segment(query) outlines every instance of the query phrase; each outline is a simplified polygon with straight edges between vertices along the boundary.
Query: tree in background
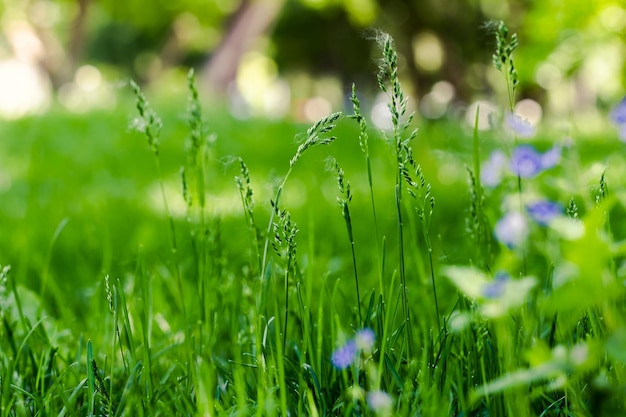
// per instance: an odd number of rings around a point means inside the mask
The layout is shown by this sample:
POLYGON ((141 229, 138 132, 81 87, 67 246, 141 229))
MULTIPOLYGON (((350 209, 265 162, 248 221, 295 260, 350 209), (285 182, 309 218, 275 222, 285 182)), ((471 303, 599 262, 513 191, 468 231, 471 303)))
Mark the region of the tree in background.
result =
MULTIPOLYGON (((548 89, 563 92, 566 84, 575 79, 574 99, 587 103, 615 99, 623 87, 625 8, 615 0, 556 2, 552 1, 496 0, 127 0, 27 0, 21 1, 1 0, 4 39, 11 39, 10 21, 24 21, 43 47, 37 63, 47 73, 56 89, 72 78, 81 65, 88 63, 148 82, 165 70, 179 66, 203 67, 204 78, 224 92, 235 77, 242 58, 251 49, 260 50, 276 63, 281 74, 298 71, 316 75, 334 75, 345 85, 360 79, 370 79, 374 68, 375 28, 390 33, 396 41, 403 77, 411 81, 413 97, 423 96, 438 81, 445 80, 455 86, 457 97, 467 100, 476 93, 489 94, 491 89, 499 87, 491 79, 490 59, 493 37, 483 26, 489 19, 503 19, 521 40, 516 56, 523 94, 542 99, 548 89)), ((0 50, 0 54, 6 57, 12 54, 7 42, 0 50)))

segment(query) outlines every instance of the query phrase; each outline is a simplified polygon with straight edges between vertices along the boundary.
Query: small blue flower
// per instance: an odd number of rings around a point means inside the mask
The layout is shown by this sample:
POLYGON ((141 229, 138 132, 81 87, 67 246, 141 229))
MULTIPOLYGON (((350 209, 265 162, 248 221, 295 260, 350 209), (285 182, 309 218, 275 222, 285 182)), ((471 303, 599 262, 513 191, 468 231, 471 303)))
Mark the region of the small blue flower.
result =
POLYGON ((544 153, 541 157, 541 163, 543 170, 551 168, 555 166, 560 162, 561 154, 561 147, 557 145, 553 147, 549 150, 544 153))
POLYGON ((371 410, 375 412, 378 415, 390 415, 393 404, 392 397, 387 393, 378 389, 377 391, 372 391, 367 393, 366 401, 371 410))
POLYGON ((531 178, 537 175, 543 170, 542 159, 542 154, 537 151, 532 145, 519 145, 513 152, 510 163, 510 167, 513 173, 523 178, 531 178))
POLYGON ((523 214, 516 212, 510 212, 500 219, 495 226, 494 233, 497 240, 510 248, 518 247, 522 244, 528 235, 529 231, 527 221, 523 214))
POLYGON ((610 115, 611 121, 617 126, 619 139, 623 142, 626 142, 626 97, 624 97, 612 111, 610 115))
POLYGON ((508 273, 503 271, 498 271, 493 281, 489 282, 485 285, 483 290, 483 294, 486 298, 495 299, 500 297, 504 292, 507 283, 511 278, 508 273))
POLYGON ((610 115, 611 120, 618 126, 626 124, 626 97, 624 97, 612 111, 610 115))
POLYGON ((357 333, 354 339, 358 348, 363 351, 368 352, 372 350, 376 338, 375 334, 373 330, 369 328, 364 328, 357 333))
POLYGON ((343 370, 349 367, 354 361, 356 357, 358 349, 356 341, 352 339, 342 346, 334 351, 331 357, 331 361, 336 368, 340 370, 343 370))
POLYGON ((534 221, 543 226, 547 226, 552 220, 559 216, 563 214, 563 206, 558 203, 553 202, 546 200, 542 200, 529 204, 527 207, 527 211, 529 215, 534 221))
POLYGON ((531 145, 521 145, 515 148, 511 157, 510 166, 513 173, 523 178, 531 178, 539 174, 544 170, 554 167, 559 163, 561 155, 561 150, 560 146, 555 146, 543 154, 539 152, 531 145))
POLYGON ((513 113, 508 113, 505 119, 506 123, 511 130, 520 137, 524 138, 528 138, 533 137, 536 131, 533 125, 527 120, 518 115, 513 113))
POLYGON ((350 366, 360 353, 371 353, 372 349, 373 349, 376 337, 374 331, 369 328, 364 328, 356 333, 355 337, 351 339, 332 353, 331 361, 337 369, 342 370, 350 366))
POLYGON ((497 150, 492 152, 488 160, 482 164, 480 178, 483 185, 489 187, 496 187, 501 181, 505 169, 507 165, 507 158, 504 152, 497 150))

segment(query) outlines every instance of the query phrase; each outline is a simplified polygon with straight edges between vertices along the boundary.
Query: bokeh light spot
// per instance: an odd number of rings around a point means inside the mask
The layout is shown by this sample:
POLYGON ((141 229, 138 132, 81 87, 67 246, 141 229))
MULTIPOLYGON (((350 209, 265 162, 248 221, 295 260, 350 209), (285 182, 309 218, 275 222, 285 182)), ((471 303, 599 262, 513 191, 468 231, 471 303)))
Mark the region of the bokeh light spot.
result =
POLYGON ((626 27, 626 10, 618 5, 613 4, 607 6, 600 12, 599 19, 603 27, 607 30, 611 32, 622 33, 626 27))
POLYGON ((480 100, 473 103, 467 108, 465 116, 465 120, 470 126, 474 126, 475 122, 477 107, 479 112, 478 119, 478 126, 477 126, 479 130, 487 130, 491 128, 491 121, 492 115, 496 112, 497 108, 493 103, 484 100, 480 100))
POLYGON ((317 96, 318 97, 313 97, 306 100, 303 107, 303 112, 305 119, 309 122, 314 122, 328 115, 332 112, 332 108, 331 104, 327 99, 323 97, 317 96))
POLYGON ((533 126, 537 126, 540 122, 544 113, 540 104, 534 100, 530 99, 523 99, 515 105, 514 113, 518 115, 522 118, 526 120, 533 126))
POLYGON ((391 114, 388 107, 386 103, 381 101, 376 103, 372 108, 371 113, 371 119, 375 126, 379 129, 385 130, 389 130, 393 129, 391 114))
POLYGON ((440 40, 435 34, 429 32, 425 32, 416 36, 413 40, 413 48, 415 59, 415 65, 422 70, 428 72, 435 72, 439 70, 443 64, 445 57, 443 46, 440 40))
POLYGON ((84 65, 77 70, 75 76, 75 81, 77 86, 81 89, 86 92, 94 91, 100 87, 102 81, 102 77, 100 71, 96 67, 89 65, 84 65))

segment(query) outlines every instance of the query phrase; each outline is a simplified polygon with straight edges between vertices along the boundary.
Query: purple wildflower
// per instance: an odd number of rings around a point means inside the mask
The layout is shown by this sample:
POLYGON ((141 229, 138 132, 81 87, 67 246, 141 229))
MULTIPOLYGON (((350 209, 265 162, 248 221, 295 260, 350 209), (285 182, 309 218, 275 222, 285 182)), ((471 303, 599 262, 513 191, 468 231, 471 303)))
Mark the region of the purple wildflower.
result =
POLYGON ((513 152, 510 164, 511 170, 517 175, 523 178, 532 178, 541 172, 543 168, 542 165, 542 154, 537 151, 532 145, 519 145, 513 152))
POLYGON ((495 226, 494 232, 496 239, 510 248, 520 246, 524 241, 528 235, 528 226, 527 221, 523 214, 516 212, 510 212, 500 219, 495 226))
POLYGON ((370 353, 373 348, 376 336, 373 330, 369 328, 365 328, 359 331, 358 331, 354 338, 350 340, 342 346, 334 351, 331 357, 331 360, 333 364, 337 369, 342 370, 350 366, 361 352, 370 353))
POLYGON ((500 183, 505 168, 507 164, 507 158, 504 152, 497 150, 492 152, 489 158, 482 166, 480 178, 483 185, 489 187, 495 187, 500 183))
POLYGON ((352 364, 356 357, 358 349, 357 344, 354 340, 349 340, 346 344, 339 348, 334 351, 332 355, 331 360, 334 366, 338 369, 342 370, 348 368, 352 364))
POLYGON ((553 202, 546 200, 541 200, 531 204, 527 206, 527 211, 529 215, 534 221, 543 226, 547 225, 555 218, 559 216, 563 213, 563 206, 558 203, 553 202))
POLYGON ((624 97, 612 111, 610 115, 611 120, 617 125, 620 126, 626 124, 626 97, 624 97))
POLYGON ((615 125, 617 126, 619 139, 623 142, 626 142, 626 97, 624 97, 612 111, 610 115, 610 118, 615 125))
POLYGON ((561 154, 561 147, 557 145, 553 147, 549 150, 544 153, 541 157, 541 164, 543 170, 551 168, 555 166, 560 162, 561 154))
POLYGON ((379 390, 375 391, 368 392, 366 399, 367 403, 371 410, 380 415, 387 415, 390 413, 393 402, 391 397, 388 393, 379 390))
POLYGON ((506 123, 511 130, 520 137, 525 138, 529 138, 534 136, 536 130, 532 124, 527 120, 518 115, 513 113, 508 113, 505 119, 506 123))
POLYGON ((493 281, 489 282, 485 285, 483 290, 483 294, 486 298, 495 299, 500 297, 503 293, 505 289, 506 284, 510 279, 510 275, 503 271, 498 271, 493 281))
POLYGON ((561 150, 560 146, 555 146, 543 154, 539 152, 531 145, 521 145, 514 149, 511 159, 510 166, 513 173, 523 178, 531 178, 542 172, 543 170, 551 168, 559 163, 561 155, 561 150))
POLYGON ((373 330, 369 328, 364 328, 357 333, 354 339, 358 348, 363 351, 371 351, 374 345, 375 340, 376 336, 373 330))

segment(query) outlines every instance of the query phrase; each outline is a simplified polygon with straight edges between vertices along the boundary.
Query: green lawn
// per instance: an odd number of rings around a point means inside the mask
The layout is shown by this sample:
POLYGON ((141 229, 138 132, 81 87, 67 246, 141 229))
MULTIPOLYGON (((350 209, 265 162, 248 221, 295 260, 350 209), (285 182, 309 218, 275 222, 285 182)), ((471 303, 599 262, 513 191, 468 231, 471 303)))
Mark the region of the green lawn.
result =
MULTIPOLYGON (((205 129, 217 139, 192 147, 184 104, 155 103, 154 109, 164 119, 156 157, 142 134, 128 129, 137 112, 130 98, 111 111, 74 116, 56 108, 46 115, 1 123, 0 170, 0 265, 11 265, 0 282, 0 416, 43 415, 236 415, 611 416, 626 415, 626 335, 623 263, 626 237, 623 146, 609 129, 594 137, 574 137, 557 164, 523 180, 509 173, 495 189, 470 183, 470 177, 496 148, 512 154, 516 141, 505 131, 476 132, 451 118, 436 123, 418 120, 396 138, 369 129, 368 154, 361 150, 358 123, 345 117, 321 123, 317 133, 307 126, 261 120, 235 120, 217 111, 207 112, 205 129), (527 237, 518 245, 504 245, 492 231, 507 212, 518 210, 529 218, 525 205, 544 197, 568 208, 548 227, 528 222, 527 237), (242 200, 235 178, 248 190, 238 157, 248 166, 253 200, 242 200), (335 157, 344 176, 342 195, 329 157, 335 157), (277 188, 286 177, 274 216, 270 201, 276 202, 277 188), (420 129, 413 143, 403 144, 413 127, 420 129), (366 154, 371 164, 372 184, 368 182, 366 154), (186 188, 183 192, 180 167, 185 167, 186 188), (309 141, 313 145, 299 154, 298 146, 309 141), (318 141, 336 135, 331 144, 319 145, 318 141)), ((532 143, 544 151, 563 138, 546 128, 532 143)))

